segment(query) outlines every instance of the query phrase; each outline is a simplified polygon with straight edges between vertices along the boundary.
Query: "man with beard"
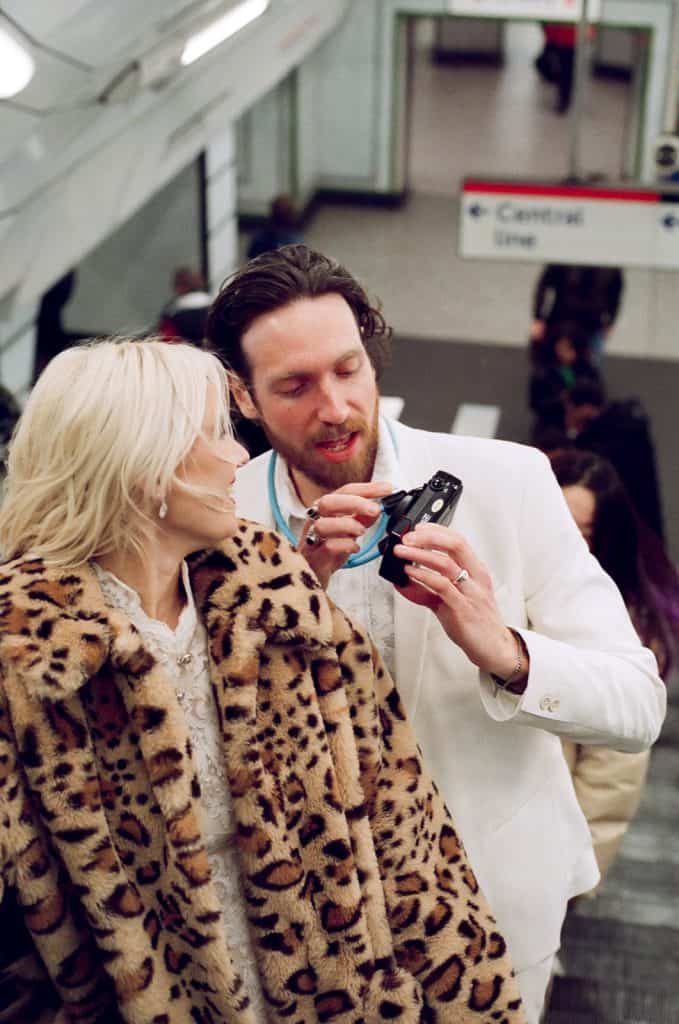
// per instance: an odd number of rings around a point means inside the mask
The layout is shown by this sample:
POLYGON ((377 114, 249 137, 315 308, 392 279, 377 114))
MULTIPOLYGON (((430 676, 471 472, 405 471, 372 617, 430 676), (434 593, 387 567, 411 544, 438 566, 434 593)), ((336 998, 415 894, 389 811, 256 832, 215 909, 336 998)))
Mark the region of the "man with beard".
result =
MULTIPOLYGON (((274 448, 242 469, 234 489, 240 514, 276 527, 296 543, 337 604, 366 625, 396 680, 432 773, 459 825, 470 859, 506 936, 531 1024, 538 1024, 568 899, 593 887, 598 877, 589 831, 574 794, 558 737, 631 751, 646 749, 658 737, 666 700, 653 655, 641 647, 616 588, 587 551, 544 456, 533 449, 503 442, 433 434, 379 418, 377 379, 391 332, 359 283, 341 265, 303 246, 291 246, 257 257, 226 281, 209 314, 207 336, 235 371, 234 393, 242 414, 259 422, 274 448), (397 589, 379 576, 376 546, 382 517, 379 500, 393 490, 417 488, 440 470, 455 474, 465 486, 452 528, 421 523, 393 551, 407 563, 408 586, 397 589)), ((405 871, 403 914, 418 888, 405 871)))

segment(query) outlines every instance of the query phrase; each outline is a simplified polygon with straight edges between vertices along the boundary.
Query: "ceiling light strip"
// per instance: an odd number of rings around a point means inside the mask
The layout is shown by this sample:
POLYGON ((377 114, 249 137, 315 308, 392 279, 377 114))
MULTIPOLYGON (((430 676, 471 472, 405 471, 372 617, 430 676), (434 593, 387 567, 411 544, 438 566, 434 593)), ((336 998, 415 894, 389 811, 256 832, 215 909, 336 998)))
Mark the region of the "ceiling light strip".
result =
POLYGON ((262 15, 269 6, 270 0, 244 0, 219 19, 189 38, 184 48, 181 58, 182 65, 186 66, 197 60, 235 34, 247 25, 262 15))
POLYGON ((0 25, 0 99, 8 99, 21 92, 28 84, 32 78, 35 70, 35 63, 30 53, 15 40, 4 28, 0 25))

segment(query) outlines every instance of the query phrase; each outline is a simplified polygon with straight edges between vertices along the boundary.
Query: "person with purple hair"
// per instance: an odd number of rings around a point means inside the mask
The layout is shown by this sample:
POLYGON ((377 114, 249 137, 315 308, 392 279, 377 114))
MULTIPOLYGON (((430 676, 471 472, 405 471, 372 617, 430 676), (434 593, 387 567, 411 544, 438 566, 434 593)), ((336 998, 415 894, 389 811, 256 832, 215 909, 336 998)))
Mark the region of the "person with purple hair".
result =
MULTIPOLYGON (((616 470, 610 462, 597 454, 572 448, 556 450, 549 455, 553 470, 575 521, 592 553, 619 588, 633 623, 643 644, 651 648, 656 656, 661 677, 667 681, 676 662, 679 631, 679 575, 656 535, 640 519, 616 470)), ((623 837, 639 805, 648 768, 649 751, 631 754, 564 741, 564 752, 571 771, 577 796, 589 825, 602 880, 614 860, 623 837)))

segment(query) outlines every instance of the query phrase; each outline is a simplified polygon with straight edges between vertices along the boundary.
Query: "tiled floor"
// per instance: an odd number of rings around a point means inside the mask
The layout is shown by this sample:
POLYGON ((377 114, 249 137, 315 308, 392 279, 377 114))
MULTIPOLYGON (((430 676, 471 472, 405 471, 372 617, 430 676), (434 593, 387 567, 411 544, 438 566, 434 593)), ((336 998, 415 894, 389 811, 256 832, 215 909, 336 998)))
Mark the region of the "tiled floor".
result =
POLYGON ((597 898, 578 901, 565 922, 561 957, 565 975, 555 981, 547 1024, 675 1024, 679 1019, 679 854, 676 848, 677 821, 679 817, 679 690, 676 684, 670 688, 670 708, 661 739, 653 752, 647 787, 638 816, 624 839, 620 854, 597 898))
MULTIPOLYGON (((538 77, 532 63, 542 47, 542 34, 536 23, 508 23, 505 30, 504 62, 500 68, 469 62, 439 65, 429 59, 428 25, 418 23, 411 126, 410 184, 415 192, 448 196, 457 194, 462 177, 477 173, 523 176, 563 177, 569 168, 570 118, 554 114, 555 89, 538 77)), ((591 78, 586 96, 582 147, 583 171, 619 178, 622 172, 629 85, 625 80, 591 78)))

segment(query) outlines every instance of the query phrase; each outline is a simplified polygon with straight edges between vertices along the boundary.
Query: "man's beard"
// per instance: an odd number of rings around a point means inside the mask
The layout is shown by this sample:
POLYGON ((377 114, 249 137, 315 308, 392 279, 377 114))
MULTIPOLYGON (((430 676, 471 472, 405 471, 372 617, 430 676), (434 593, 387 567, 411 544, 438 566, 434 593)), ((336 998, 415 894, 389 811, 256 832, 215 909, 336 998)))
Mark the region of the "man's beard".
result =
POLYGON ((379 399, 377 395, 372 416, 369 422, 361 417, 353 417, 334 430, 327 429, 308 441, 302 449, 289 445, 283 437, 270 430, 265 420, 258 420, 272 447, 286 462, 289 468, 302 474, 327 493, 350 483, 370 481, 374 468, 379 436, 379 399), (315 448, 315 444, 355 432, 360 432, 361 449, 353 457, 344 462, 330 464, 315 448))

